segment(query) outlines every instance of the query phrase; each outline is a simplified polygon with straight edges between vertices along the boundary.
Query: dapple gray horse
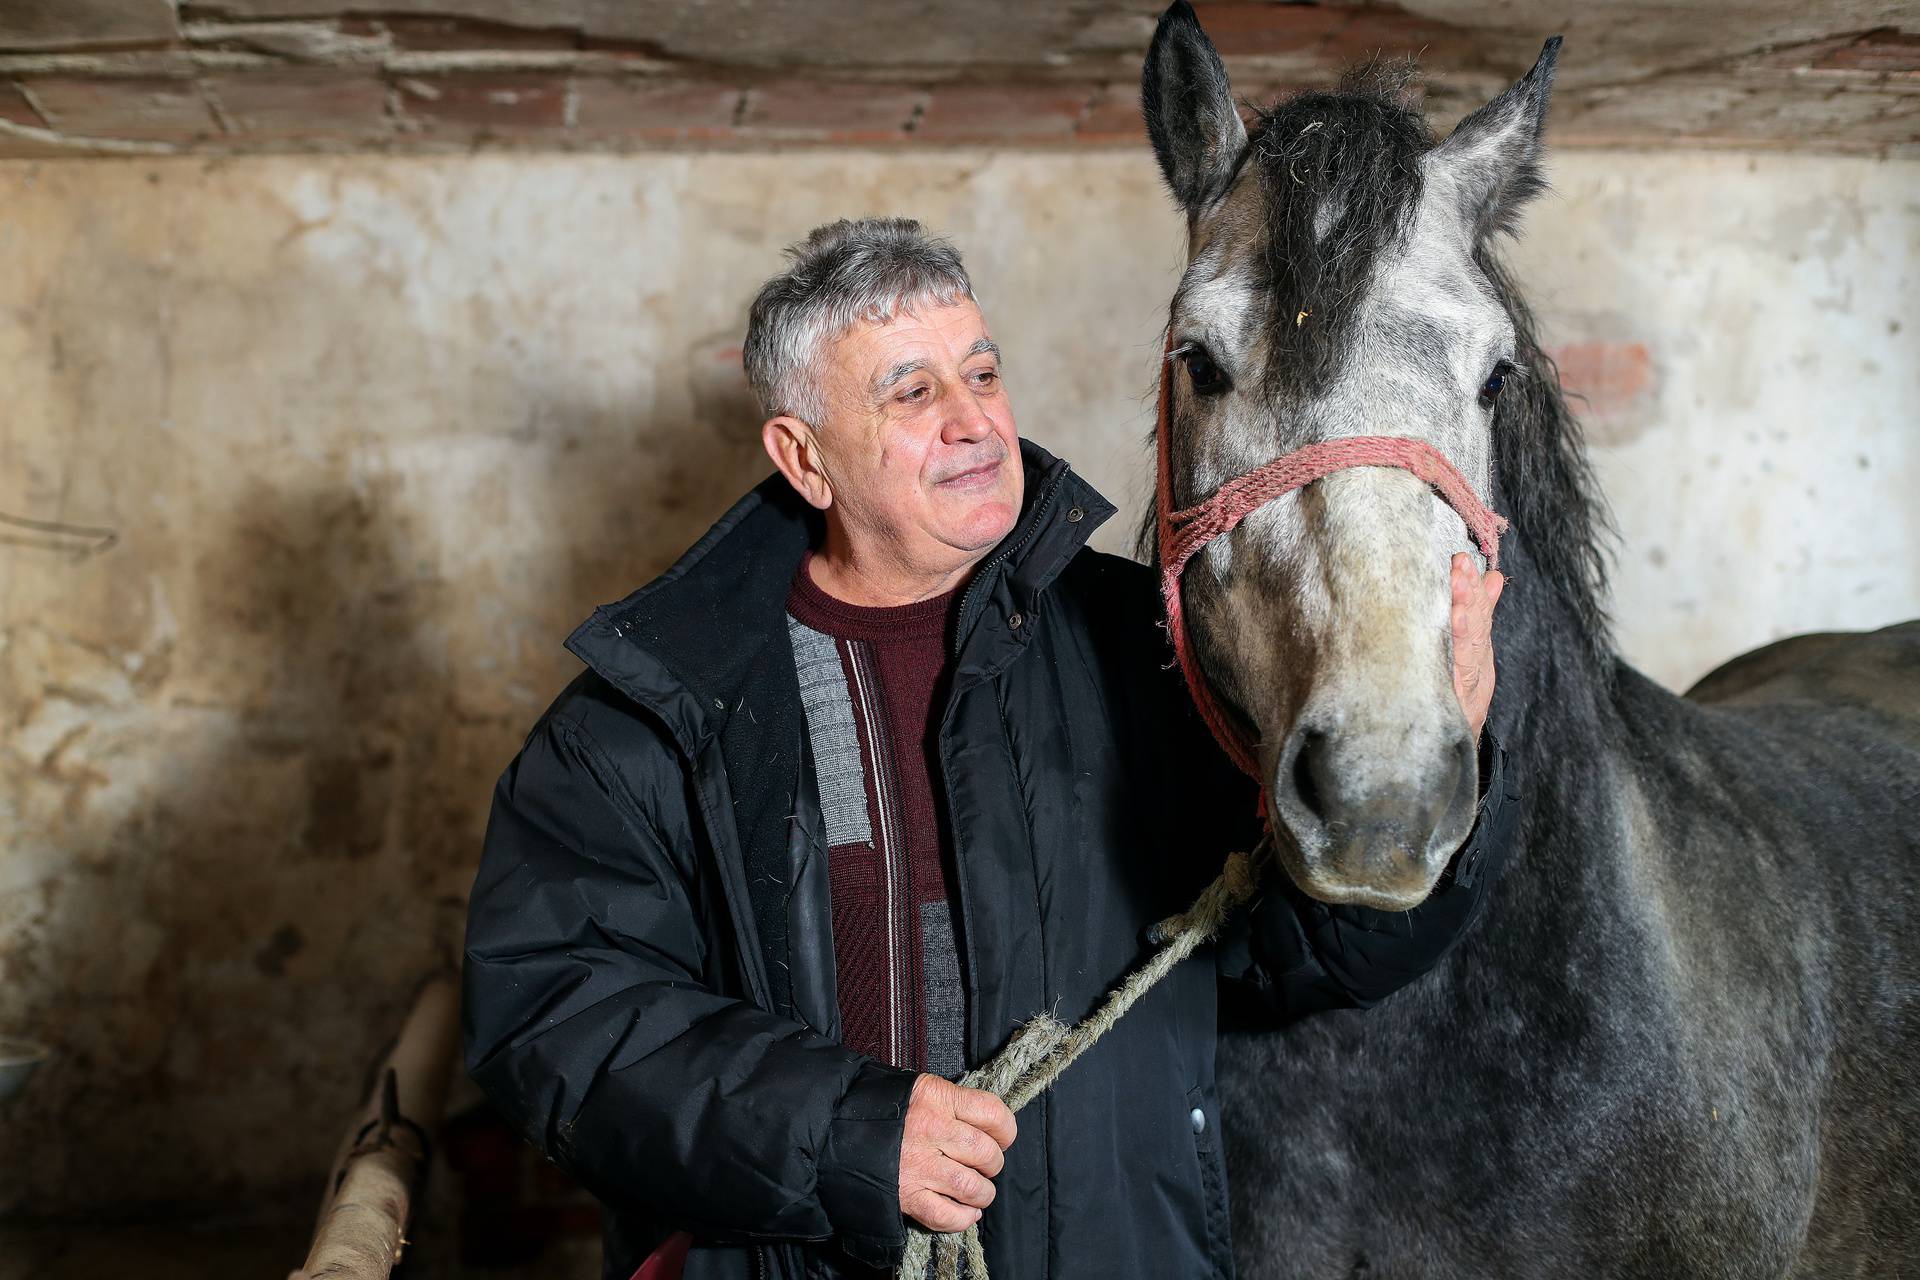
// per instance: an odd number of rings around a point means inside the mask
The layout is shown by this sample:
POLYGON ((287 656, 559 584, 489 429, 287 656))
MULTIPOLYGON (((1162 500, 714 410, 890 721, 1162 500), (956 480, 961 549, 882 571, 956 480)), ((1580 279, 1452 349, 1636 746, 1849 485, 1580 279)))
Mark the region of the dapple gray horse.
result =
MULTIPOLYGON (((1293 97, 1242 125, 1221 63, 1186 4, 1163 17, 1146 65, 1143 102, 1157 159, 1190 224, 1190 260, 1171 311, 1172 472, 1178 505, 1307 442, 1360 434, 1412 435, 1436 445, 1512 523, 1502 554, 1513 578, 1497 617, 1498 686, 1490 726, 1525 771, 1518 838, 1489 910, 1439 969, 1374 1010, 1314 1017, 1283 1033, 1230 1034, 1221 1061, 1238 1258, 1243 1277, 1823 1277, 1920 1275, 1920 624, 1786 641, 1733 661, 1681 699, 1615 657, 1603 612, 1605 522, 1575 423, 1493 242, 1542 184, 1538 164, 1557 39, 1529 74, 1438 143, 1377 72, 1334 93, 1293 97)), ((1448 557, 1471 547, 1461 520, 1409 473, 1376 467, 1339 472, 1261 509, 1189 566, 1185 603, 1203 669, 1257 738, 1287 874, 1315 897, 1417 910, 1470 821, 1472 788, 1457 785, 1471 752, 1450 679, 1448 557)))

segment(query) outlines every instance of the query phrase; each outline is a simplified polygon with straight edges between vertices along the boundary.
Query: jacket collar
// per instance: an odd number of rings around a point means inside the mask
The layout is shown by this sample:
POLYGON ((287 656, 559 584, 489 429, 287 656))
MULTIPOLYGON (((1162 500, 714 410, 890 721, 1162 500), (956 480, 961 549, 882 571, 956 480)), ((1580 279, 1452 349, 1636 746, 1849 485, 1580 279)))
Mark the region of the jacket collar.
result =
MULTIPOLYGON (((821 517, 776 472, 741 499, 667 571, 623 600, 596 609, 568 638, 567 648, 609 682, 659 716, 690 756, 711 734, 725 733, 735 717, 751 720, 753 699, 776 641, 779 661, 792 667, 784 609, 789 585, 806 550, 822 533, 821 517)), ((1115 507, 1065 464, 1032 442, 1020 441, 1026 484, 1021 517, 963 590, 956 639, 959 678, 993 674, 1023 648, 1033 628, 1007 625, 1014 614, 1032 617, 1039 596, 1115 507)))

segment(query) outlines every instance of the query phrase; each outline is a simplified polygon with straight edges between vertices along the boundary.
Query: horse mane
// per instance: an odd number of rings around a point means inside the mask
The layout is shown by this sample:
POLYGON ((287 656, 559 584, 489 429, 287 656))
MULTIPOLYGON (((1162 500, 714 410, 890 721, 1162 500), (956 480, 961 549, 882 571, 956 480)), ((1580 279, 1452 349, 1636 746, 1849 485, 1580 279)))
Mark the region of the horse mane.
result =
POLYGON ((1520 377, 1511 379, 1496 405, 1492 422, 1495 494, 1489 497, 1507 518, 1532 565, 1561 600, 1579 637, 1590 674, 1603 685, 1611 685, 1615 656, 1607 607, 1610 553, 1616 533, 1585 447, 1583 428, 1567 404, 1555 362, 1540 346, 1536 318, 1507 269, 1484 240, 1475 253, 1477 264, 1493 284, 1514 325, 1520 377))

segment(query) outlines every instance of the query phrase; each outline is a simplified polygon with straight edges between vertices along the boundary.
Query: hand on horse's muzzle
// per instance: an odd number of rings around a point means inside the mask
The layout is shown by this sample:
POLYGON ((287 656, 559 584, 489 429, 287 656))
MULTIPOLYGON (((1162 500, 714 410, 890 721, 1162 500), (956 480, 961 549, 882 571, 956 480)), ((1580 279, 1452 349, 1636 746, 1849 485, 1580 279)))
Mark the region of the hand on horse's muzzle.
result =
POLYGON ((1495 687, 1496 669, 1492 643, 1493 613, 1505 586, 1505 576, 1496 569, 1480 574, 1469 554, 1454 554, 1451 567, 1451 622, 1454 687, 1476 745, 1481 737, 1495 687))

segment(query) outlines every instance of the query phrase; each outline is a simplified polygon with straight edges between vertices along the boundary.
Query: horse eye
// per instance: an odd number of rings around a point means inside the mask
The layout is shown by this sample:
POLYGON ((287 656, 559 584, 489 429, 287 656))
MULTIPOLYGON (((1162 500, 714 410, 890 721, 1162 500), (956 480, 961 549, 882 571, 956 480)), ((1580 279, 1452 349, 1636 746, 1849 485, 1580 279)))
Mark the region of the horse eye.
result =
POLYGON ((1225 391, 1229 384, 1225 374, 1213 361, 1205 350, 1196 346, 1183 353, 1183 358, 1195 393, 1204 396, 1213 396, 1225 391))
POLYGON ((1478 396, 1480 406, 1484 409, 1490 409, 1500 394, 1508 377, 1512 371, 1512 366, 1504 360, 1497 364, 1480 390, 1478 396))

